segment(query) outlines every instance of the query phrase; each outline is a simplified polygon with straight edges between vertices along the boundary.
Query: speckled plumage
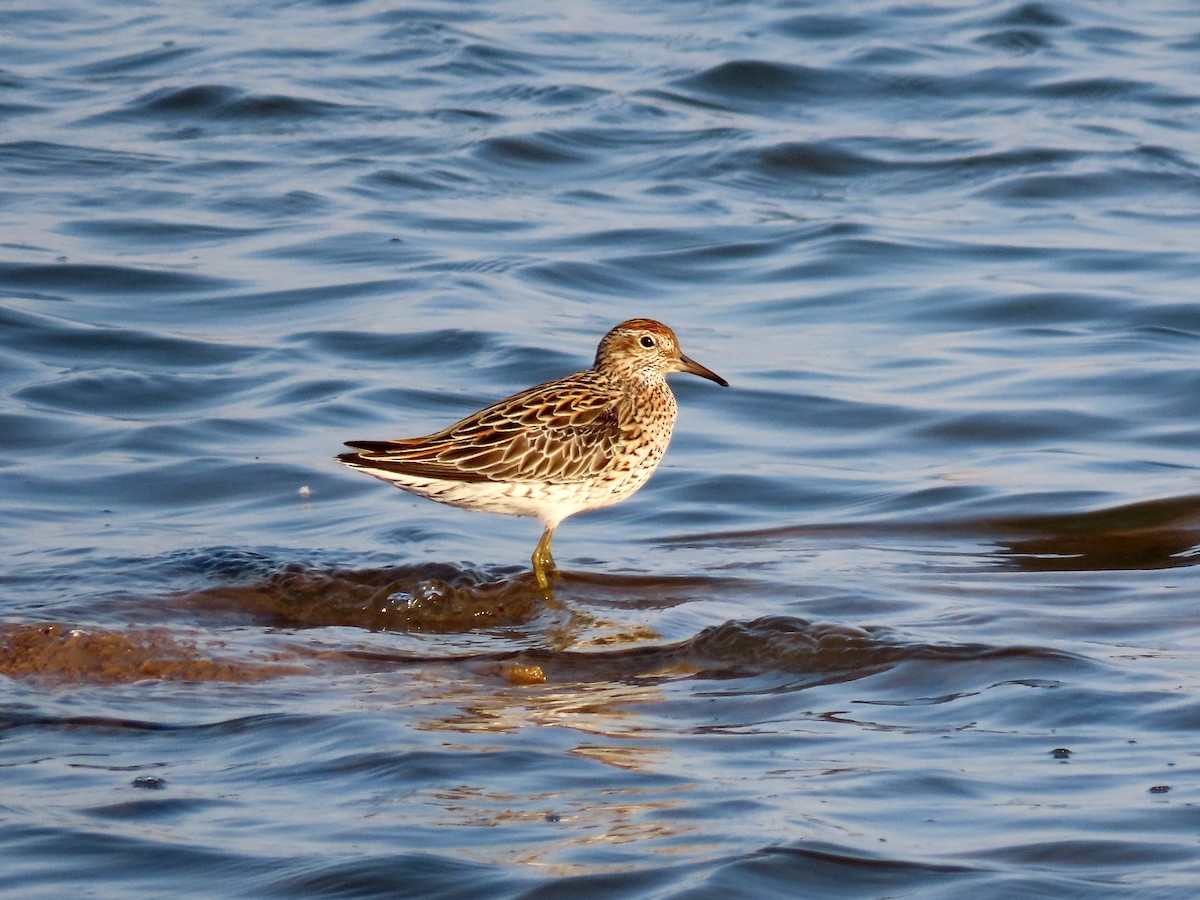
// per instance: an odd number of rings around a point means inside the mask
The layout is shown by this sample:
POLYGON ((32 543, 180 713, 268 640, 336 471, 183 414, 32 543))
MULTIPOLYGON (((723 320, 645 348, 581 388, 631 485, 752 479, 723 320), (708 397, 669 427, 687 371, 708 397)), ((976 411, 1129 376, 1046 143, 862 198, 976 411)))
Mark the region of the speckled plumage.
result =
POLYGON ((593 368, 521 391, 432 435, 409 439, 347 442, 356 452, 340 454, 337 460, 416 494, 467 509, 538 518, 546 528, 532 561, 540 588, 548 589, 547 571, 553 567, 550 546, 555 527, 567 516, 617 503, 638 490, 649 478, 667 450, 677 413, 677 404, 665 377, 672 372, 691 372, 727 387, 724 379, 680 353, 676 335, 666 326, 650 319, 633 319, 616 326, 601 339, 593 368))

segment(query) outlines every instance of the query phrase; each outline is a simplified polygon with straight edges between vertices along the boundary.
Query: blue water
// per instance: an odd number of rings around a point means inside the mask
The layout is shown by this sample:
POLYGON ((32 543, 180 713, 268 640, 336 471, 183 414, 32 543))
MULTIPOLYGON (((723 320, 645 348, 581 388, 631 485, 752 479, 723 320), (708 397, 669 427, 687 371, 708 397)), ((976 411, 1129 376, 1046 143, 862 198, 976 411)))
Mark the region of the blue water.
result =
POLYGON ((455 896, 1184 897, 1200 889, 1200 612, 1195 565, 1200 559, 1200 13, 1191 2, 921 4, 384 2, 67 3, 10 5, 0 17, 0 893, 15 896, 455 896), (567 520, 554 541, 563 577, 545 600, 526 571, 538 524, 464 512, 402 494, 333 462, 343 440, 423 435, 523 387, 586 367, 607 328, 633 315, 662 319, 730 388, 679 376, 680 423, 663 467, 624 505, 567 520))

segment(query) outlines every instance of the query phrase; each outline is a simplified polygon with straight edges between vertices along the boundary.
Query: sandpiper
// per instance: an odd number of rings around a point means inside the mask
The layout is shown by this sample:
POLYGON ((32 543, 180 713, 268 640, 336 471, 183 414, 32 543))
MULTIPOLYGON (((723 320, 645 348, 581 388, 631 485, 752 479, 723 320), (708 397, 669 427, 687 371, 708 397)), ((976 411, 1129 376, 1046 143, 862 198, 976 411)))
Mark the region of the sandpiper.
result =
POLYGON ((728 387, 726 380, 682 353, 673 330, 651 319, 632 319, 615 326, 600 341, 593 366, 587 370, 524 390, 433 434, 409 439, 346 442, 355 452, 338 455, 339 461, 418 495, 466 509, 538 518, 545 529, 531 559, 539 589, 549 590, 549 574, 555 569, 550 547, 556 527, 570 515, 615 504, 636 492, 651 476, 667 449, 677 414, 677 403, 665 377, 672 372, 689 372, 728 387))

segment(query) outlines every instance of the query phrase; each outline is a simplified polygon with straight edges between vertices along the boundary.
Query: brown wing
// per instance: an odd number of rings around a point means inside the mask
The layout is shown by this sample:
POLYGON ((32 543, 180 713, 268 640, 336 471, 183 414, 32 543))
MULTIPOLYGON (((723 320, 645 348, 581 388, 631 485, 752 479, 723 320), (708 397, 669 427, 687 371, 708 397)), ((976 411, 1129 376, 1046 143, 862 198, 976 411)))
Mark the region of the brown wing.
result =
POLYGON ((594 372, 586 372, 529 389, 472 415, 442 431, 426 437, 391 441, 357 441, 346 444, 360 452, 338 456, 343 463, 426 478, 455 481, 529 481, 574 482, 588 480, 604 470, 610 463, 622 437, 617 407, 618 394, 606 388, 594 372))

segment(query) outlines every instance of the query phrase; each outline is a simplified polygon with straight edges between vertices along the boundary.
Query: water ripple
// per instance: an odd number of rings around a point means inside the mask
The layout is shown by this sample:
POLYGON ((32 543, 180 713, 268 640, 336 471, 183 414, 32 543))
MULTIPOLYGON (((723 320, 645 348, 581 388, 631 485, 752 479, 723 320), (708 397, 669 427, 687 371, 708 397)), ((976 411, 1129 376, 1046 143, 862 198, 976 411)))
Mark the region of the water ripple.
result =
POLYGON ((7 9, 0 37, 0 494, 1 498, 0 760, 8 793, 0 844, 16 892, 55 897, 86 884, 98 894, 751 894, 984 895, 1185 896, 1197 882, 1192 808, 1199 620, 1191 598, 1200 538, 1200 430, 1197 91, 1195 13, 1183 3, 1090 7, 1068 0, 961 5, 811 4, 608 5, 295 3, 68 3, 7 9), (526 570, 539 524, 448 509, 344 472, 332 458, 347 438, 425 434, 511 392, 588 366, 603 331, 630 316, 659 317, 734 387, 720 395, 675 378, 680 414, 669 454, 644 490, 623 505, 568 519, 555 539, 561 573, 546 596, 526 570))

